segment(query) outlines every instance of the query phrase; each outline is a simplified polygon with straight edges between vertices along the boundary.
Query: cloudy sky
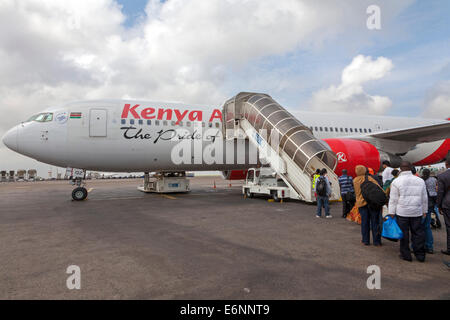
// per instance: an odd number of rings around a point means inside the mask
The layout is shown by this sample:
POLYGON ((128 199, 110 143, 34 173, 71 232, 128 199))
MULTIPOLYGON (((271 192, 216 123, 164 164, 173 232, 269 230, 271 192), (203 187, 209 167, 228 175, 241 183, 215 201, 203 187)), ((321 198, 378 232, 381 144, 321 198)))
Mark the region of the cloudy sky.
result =
MULTIPOLYGON (((130 98, 208 104, 216 107, 240 91, 266 92, 289 109, 445 118, 450 116, 450 27, 449 23, 450 1, 378 0, 350 0, 343 2, 331 0, 167 0, 0 0, 0 137, 10 128, 40 110, 66 101, 97 98, 130 98), (367 29, 367 7, 377 4, 381 11, 381 30, 367 29)), ((13 169, 37 167, 43 175, 49 167, 13 153, 0 143, 0 169, 13 169)))

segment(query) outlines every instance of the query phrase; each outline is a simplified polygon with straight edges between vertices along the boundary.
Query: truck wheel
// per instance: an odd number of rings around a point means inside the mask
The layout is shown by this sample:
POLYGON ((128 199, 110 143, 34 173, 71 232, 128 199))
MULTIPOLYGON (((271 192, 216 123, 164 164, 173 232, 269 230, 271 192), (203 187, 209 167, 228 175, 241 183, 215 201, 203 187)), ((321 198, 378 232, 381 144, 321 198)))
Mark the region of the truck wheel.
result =
POLYGON ((72 195, 73 200, 77 201, 81 201, 86 199, 88 195, 88 191, 83 187, 78 187, 73 190, 72 195))
POLYGON ((273 191, 271 192, 272 198, 275 202, 279 202, 280 201, 280 197, 279 199, 277 191, 273 191))
POLYGON ((253 193, 250 192, 250 189, 246 188, 245 190, 245 194, 247 198, 252 198, 253 197, 253 193))

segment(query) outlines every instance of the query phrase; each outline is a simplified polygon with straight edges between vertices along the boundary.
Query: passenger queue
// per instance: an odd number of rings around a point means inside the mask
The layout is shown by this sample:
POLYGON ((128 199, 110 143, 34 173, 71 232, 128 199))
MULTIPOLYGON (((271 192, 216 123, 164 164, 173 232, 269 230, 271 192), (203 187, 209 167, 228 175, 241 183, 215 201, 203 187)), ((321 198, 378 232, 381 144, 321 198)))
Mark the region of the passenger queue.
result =
MULTIPOLYGON (((446 170, 435 177, 429 168, 423 168, 419 174, 411 163, 403 161, 398 169, 392 168, 389 161, 384 161, 381 176, 375 174, 374 170, 361 165, 355 167, 356 177, 354 178, 348 175, 347 170, 343 170, 339 180, 342 203, 342 217, 357 222, 361 225, 361 243, 365 246, 373 245, 377 247, 382 247, 382 238, 396 241, 400 240, 400 259, 411 262, 413 253, 417 261, 424 262, 427 254, 434 254, 434 245, 432 228, 441 228, 440 215, 444 217, 447 236, 447 247, 440 252, 445 255, 450 255, 450 154, 445 162, 446 170)), ((331 218, 329 199, 331 192, 331 187, 325 169, 318 169, 313 177, 313 187, 317 201, 316 217, 321 219, 323 206, 326 218, 331 218)), ((450 262, 444 262, 449 268, 450 262)))

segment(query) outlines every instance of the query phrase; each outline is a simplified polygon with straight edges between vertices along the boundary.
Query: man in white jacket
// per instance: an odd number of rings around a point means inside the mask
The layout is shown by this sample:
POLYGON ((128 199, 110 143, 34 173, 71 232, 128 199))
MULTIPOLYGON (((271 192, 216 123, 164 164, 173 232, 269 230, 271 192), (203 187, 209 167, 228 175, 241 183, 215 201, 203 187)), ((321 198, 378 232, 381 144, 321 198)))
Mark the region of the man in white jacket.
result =
POLYGON ((408 261, 412 261, 411 253, 409 245, 409 231, 411 231, 411 241, 416 259, 421 262, 425 262, 425 230, 421 223, 422 217, 426 215, 428 208, 428 200, 425 182, 420 178, 412 174, 411 169, 411 164, 405 161, 400 166, 401 172, 397 178, 392 182, 390 189, 389 214, 392 216, 396 215, 398 224, 403 233, 403 238, 400 242, 400 258, 408 261))

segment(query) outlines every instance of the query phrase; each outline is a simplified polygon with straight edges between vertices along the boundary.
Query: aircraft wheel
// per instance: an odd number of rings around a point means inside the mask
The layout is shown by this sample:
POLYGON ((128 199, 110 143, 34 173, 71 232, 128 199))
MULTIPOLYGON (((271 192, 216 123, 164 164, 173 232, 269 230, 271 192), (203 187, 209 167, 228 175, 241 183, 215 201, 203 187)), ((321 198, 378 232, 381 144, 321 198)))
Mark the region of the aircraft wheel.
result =
POLYGON ((73 200, 77 201, 81 201, 86 199, 88 195, 88 191, 83 187, 78 187, 73 190, 72 195, 73 200))
POLYGON ((253 193, 250 192, 250 189, 246 188, 248 189, 245 189, 245 194, 247 198, 252 198, 253 197, 253 193))

